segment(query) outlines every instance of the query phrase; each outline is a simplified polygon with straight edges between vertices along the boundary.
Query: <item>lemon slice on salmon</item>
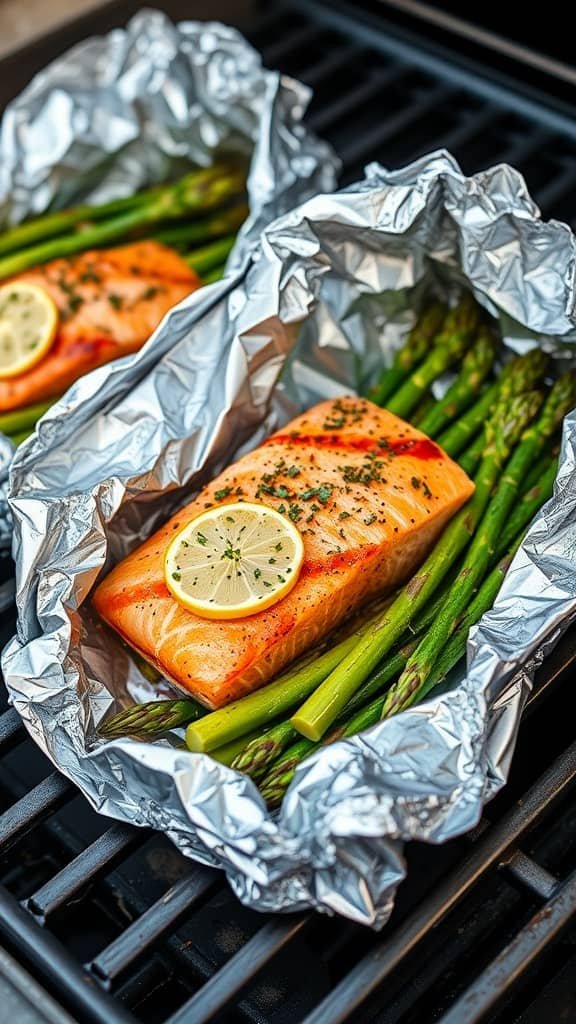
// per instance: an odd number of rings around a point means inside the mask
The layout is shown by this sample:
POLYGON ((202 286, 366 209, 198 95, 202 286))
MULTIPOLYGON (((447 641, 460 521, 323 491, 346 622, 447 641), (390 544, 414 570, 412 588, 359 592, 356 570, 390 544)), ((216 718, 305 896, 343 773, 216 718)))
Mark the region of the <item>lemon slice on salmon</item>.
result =
POLYGON ((58 310, 50 295, 42 288, 27 282, 15 282, 0 286, 0 379, 12 378, 25 372, 42 359, 50 349, 55 339, 59 317, 58 310))
POLYGON ((166 550, 164 568, 165 581, 170 591, 180 604, 200 617, 211 619, 232 619, 253 615, 274 604, 289 593, 297 581, 304 555, 304 547, 301 535, 293 523, 274 509, 256 503, 238 502, 222 505, 203 512, 176 534, 166 550))

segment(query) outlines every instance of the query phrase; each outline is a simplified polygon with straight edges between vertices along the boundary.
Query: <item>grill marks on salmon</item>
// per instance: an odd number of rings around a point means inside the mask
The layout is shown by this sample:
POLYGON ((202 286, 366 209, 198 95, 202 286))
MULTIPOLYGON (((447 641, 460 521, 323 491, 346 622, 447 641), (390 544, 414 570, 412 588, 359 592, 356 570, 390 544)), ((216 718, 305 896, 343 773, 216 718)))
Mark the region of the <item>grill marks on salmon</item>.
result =
POLYGON ((347 398, 317 405, 228 468, 148 540, 114 568, 95 591, 94 603, 101 616, 175 685, 215 709, 265 684, 300 653, 311 648, 371 599, 405 581, 426 556, 445 524, 474 491, 466 474, 427 437, 393 415, 365 400, 347 398), (209 506, 243 499, 271 505, 295 521, 303 536, 306 557, 296 587, 277 604, 249 618, 223 621, 203 620, 180 606, 167 590, 163 575, 164 551, 175 532, 209 506))
POLYGON ((105 363, 138 350, 148 339, 168 311, 201 284, 198 276, 174 250, 153 241, 143 241, 105 250, 89 251, 69 259, 58 259, 23 273, 11 280, 32 282, 49 293, 58 307, 60 322, 54 345, 44 359, 18 377, 0 382, 0 412, 8 411, 60 395, 83 374, 105 363))

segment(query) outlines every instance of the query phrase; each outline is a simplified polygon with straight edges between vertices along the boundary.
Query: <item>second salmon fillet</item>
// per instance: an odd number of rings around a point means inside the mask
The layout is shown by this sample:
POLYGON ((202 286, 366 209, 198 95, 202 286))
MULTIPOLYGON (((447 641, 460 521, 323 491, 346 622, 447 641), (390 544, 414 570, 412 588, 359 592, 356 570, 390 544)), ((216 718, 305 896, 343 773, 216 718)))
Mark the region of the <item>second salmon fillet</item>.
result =
POLYGON ((424 559, 445 524, 470 496, 475 488, 464 472, 434 442, 395 416, 365 400, 346 398, 320 404, 296 419, 224 471, 193 500, 113 570, 98 587, 93 600, 98 611, 118 633, 175 684, 211 708, 220 707, 263 685, 294 659, 359 610, 364 603, 404 581, 424 559), (272 506, 295 522, 304 538, 305 556, 301 574, 293 590, 275 605, 246 619, 213 621, 200 618, 179 605, 165 585, 163 572, 164 552, 175 532, 210 506, 244 499, 272 506))

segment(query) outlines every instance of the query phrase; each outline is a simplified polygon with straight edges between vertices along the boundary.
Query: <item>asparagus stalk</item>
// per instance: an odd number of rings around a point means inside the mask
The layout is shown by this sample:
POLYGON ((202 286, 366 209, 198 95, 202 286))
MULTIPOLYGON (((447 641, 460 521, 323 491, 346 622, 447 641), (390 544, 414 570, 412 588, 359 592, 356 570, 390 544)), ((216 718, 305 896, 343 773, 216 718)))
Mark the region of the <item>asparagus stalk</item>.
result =
POLYGON ((31 428, 12 435, 10 435, 10 439, 15 446, 15 447, 19 447, 22 443, 30 437, 34 431, 34 428, 31 428))
POLYGON ((154 701, 130 707, 118 713, 100 726, 100 734, 107 739, 126 737, 156 739, 170 731, 206 714, 206 709, 191 699, 181 700, 154 701))
POLYGON ((238 738, 211 751, 209 756, 223 764, 230 766, 236 757, 241 751, 246 742, 255 739, 258 734, 258 731, 254 731, 247 736, 238 738))
POLYGON ((460 660, 465 655, 469 629, 493 606, 516 550, 522 539, 522 534, 513 543, 512 548, 486 578, 467 610, 459 619, 455 630, 448 642, 440 652, 427 679, 416 689, 410 692, 403 691, 399 680, 382 699, 380 717, 387 718, 407 708, 423 698, 444 679, 448 673, 460 660))
POLYGON ((200 248, 194 250, 184 257, 186 263, 202 277, 216 267, 219 267, 227 258, 236 240, 236 235, 229 235, 225 237, 200 248))
POLYGON ((449 524, 419 571, 400 592, 393 603, 324 680, 290 720, 298 732, 310 739, 319 740, 338 716, 348 701, 382 658, 400 638, 411 618, 423 607, 440 584, 471 537, 486 508, 495 482, 511 450, 528 424, 536 414, 541 402, 541 395, 535 392, 513 397, 509 404, 498 405, 487 427, 487 446, 477 477, 474 495, 449 524))
POLYGON ((410 415, 410 423, 414 426, 420 426, 420 424, 429 413, 436 405, 436 400, 431 392, 427 392, 410 415))
POLYGON ((398 389, 386 402, 386 408, 391 412, 402 417, 408 417, 433 382, 464 354, 469 347, 479 322, 479 308, 469 294, 465 296, 447 316, 441 333, 437 336, 435 345, 430 353, 411 375, 402 383, 398 389))
POLYGON ((222 263, 211 270, 202 274, 202 281, 204 285, 207 285, 219 281, 224 277, 225 271, 225 264, 222 263))
POLYGON ((526 491, 511 513, 501 536, 501 540, 497 548, 497 554, 499 558, 506 551, 515 536, 526 528, 531 522, 539 510, 552 495, 558 468, 558 457, 553 457, 542 471, 539 480, 526 491))
POLYGON ((430 675, 435 660, 454 630, 476 587, 485 574, 511 509, 524 479, 546 444, 576 402, 576 370, 561 376, 553 386, 538 418, 524 432, 520 443, 513 453, 493 498, 484 516, 451 592, 428 632, 409 661, 395 688, 395 697, 389 696, 386 707, 393 710, 395 700, 401 707, 413 691, 418 693, 430 675))
POLYGON ((539 349, 534 349, 523 355, 513 358, 504 368, 498 381, 486 389, 473 406, 469 409, 454 423, 439 435, 436 439, 441 448, 454 459, 462 452, 484 426, 496 403, 531 390, 542 380, 549 363, 548 357, 539 349))
POLYGON ((298 735, 289 721, 283 721, 248 742, 246 737, 240 737, 239 742, 243 744, 232 762, 232 767, 250 776, 255 782, 263 778, 269 765, 276 761, 291 743, 298 739, 298 735))
POLYGON ((19 250, 58 235, 63 235, 72 228, 92 222, 106 219, 114 215, 121 214, 147 204, 158 194, 163 186, 158 186, 151 189, 143 190, 133 195, 98 205, 83 205, 60 211, 50 212, 32 219, 23 224, 3 232, 0 238, 0 255, 19 250))
POLYGON ((243 172, 236 168, 223 165, 215 165, 210 168, 193 172, 175 184, 166 186, 154 194, 148 203, 143 203, 116 215, 107 220, 89 225, 81 230, 44 241, 6 256, 0 260, 0 279, 7 278, 28 268, 54 259, 101 246, 117 240, 136 230, 144 230, 152 225, 193 215, 204 214, 221 206, 226 200, 243 192, 245 181, 243 172))
POLYGON ((152 239, 172 247, 190 249, 193 245, 206 242, 211 239, 236 233, 245 221, 248 215, 248 207, 246 203, 237 203, 209 217, 180 224, 159 230, 150 235, 152 239))
POLYGON ((469 476, 473 476, 482 458, 486 443, 485 434, 483 429, 474 440, 458 458, 458 462, 461 467, 469 476))
POLYGON ((40 417, 58 400, 54 398, 47 401, 28 406, 18 410, 0 415, 0 432, 7 435, 16 435, 33 428, 40 417))
POLYGON ((279 806, 286 791, 291 782, 298 767, 306 757, 320 745, 302 737, 291 746, 278 763, 274 765, 270 772, 261 783, 259 788, 270 809, 279 806))
POLYGON ((420 421, 419 428, 430 437, 435 437, 449 422, 454 420, 471 402, 480 389, 491 370, 496 356, 496 342, 490 327, 484 326, 479 329, 477 337, 471 349, 465 354, 459 375, 446 394, 420 421))
POLYGON ((410 332, 402 348, 395 354, 392 365, 383 371, 376 386, 370 393, 370 397, 376 404, 384 405, 387 399, 395 392, 402 382, 426 355, 446 316, 446 308, 444 304, 439 302, 435 302, 425 309, 410 332))

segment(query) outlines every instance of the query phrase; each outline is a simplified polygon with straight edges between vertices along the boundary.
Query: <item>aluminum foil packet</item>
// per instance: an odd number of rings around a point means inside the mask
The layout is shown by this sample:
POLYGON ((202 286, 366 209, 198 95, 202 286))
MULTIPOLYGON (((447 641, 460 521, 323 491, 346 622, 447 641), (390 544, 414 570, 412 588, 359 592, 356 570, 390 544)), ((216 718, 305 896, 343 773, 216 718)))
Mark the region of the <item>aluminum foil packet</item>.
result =
POLYGON ((323 748, 301 766, 278 813, 270 814, 251 780, 203 755, 189 753, 166 742, 101 741, 97 726, 105 714, 135 700, 165 696, 147 683, 126 651, 92 612, 89 593, 102 573, 144 539, 217 470, 288 417, 318 401, 362 388, 405 337, 427 288, 452 298, 465 283, 500 322, 506 346, 516 350, 543 344, 566 362, 574 359, 576 239, 563 223, 543 223, 519 173, 504 165, 467 178, 450 155, 439 151, 397 172, 372 165, 361 183, 339 193, 317 196, 269 226, 247 263, 197 301, 187 300, 169 314, 154 343, 121 367, 104 367, 78 383, 16 456, 11 475, 19 615, 18 634, 4 651, 3 667, 11 699, 37 743, 102 814, 163 830, 187 856, 223 868, 240 900, 261 911, 289 911, 311 907, 381 928, 389 916, 396 888, 406 874, 401 845, 411 838, 439 844, 475 826, 485 804, 505 783, 521 713, 536 666, 576 614, 576 414, 567 418, 554 497, 540 513, 515 558, 494 607, 470 633, 467 670, 440 693, 362 734, 323 748))
MULTIPOLYGON (((160 11, 146 10, 133 17, 126 27, 82 42, 43 70, 6 109, 0 123, 0 230, 44 211, 86 202, 98 203, 128 195, 146 186, 179 177, 193 165, 209 166, 220 153, 239 154, 249 159, 248 192, 249 214, 227 263, 229 267, 240 265, 266 224, 319 191, 335 188, 338 162, 328 145, 315 138, 302 122, 312 92, 304 85, 263 67, 260 56, 235 29, 216 23, 186 21, 175 25, 160 11)), ((0 485, 5 478, 14 447, 0 436, 0 485)), ((0 501, 0 544, 10 538, 10 522, 0 501)))

